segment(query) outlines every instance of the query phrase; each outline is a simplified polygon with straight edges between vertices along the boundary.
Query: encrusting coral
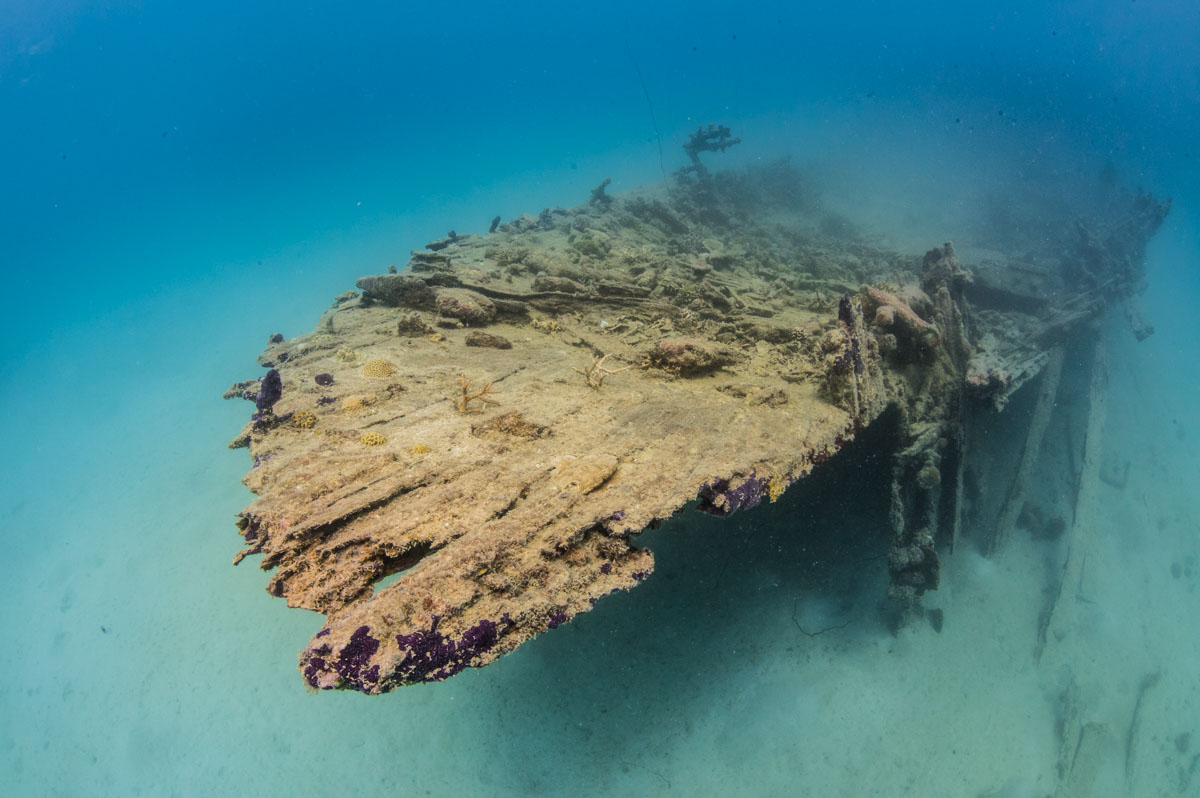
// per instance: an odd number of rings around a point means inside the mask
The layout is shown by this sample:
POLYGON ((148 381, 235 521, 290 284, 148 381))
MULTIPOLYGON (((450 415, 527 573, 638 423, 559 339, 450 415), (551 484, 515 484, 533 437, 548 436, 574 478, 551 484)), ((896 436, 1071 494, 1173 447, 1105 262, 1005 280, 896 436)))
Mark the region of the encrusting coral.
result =
POLYGON ((295 412, 292 418, 292 424, 297 427, 303 429, 310 429, 314 427, 317 421, 317 417, 313 412, 305 410, 295 412))
POLYGON ((347 413, 356 413, 361 412, 376 401, 374 396, 366 395, 352 395, 343 399, 341 407, 342 412, 347 413))
POLYGON ((473 425, 472 434, 479 436, 498 434, 523 438, 535 438, 548 433, 548 427, 529 421, 517 410, 493 417, 485 422, 473 425))
POLYGON ((892 327, 918 342, 928 345, 935 344, 940 340, 940 334, 936 325, 921 318, 912 308, 908 302, 895 294, 869 285, 865 290, 865 309, 874 311, 873 317, 875 324, 881 327, 892 327))

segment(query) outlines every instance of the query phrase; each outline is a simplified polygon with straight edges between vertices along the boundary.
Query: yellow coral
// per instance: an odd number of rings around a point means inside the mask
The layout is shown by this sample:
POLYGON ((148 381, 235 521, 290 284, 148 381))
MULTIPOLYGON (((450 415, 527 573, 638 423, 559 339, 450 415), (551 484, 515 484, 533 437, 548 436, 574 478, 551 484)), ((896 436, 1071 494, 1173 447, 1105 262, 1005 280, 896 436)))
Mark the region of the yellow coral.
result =
POLYGON ((355 350, 348 347, 342 347, 336 352, 336 357, 340 360, 348 362, 352 362, 356 360, 359 354, 355 350))
POLYGON ((417 455, 425 454, 431 452, 431 447, 422 443, 418 443, 409 448, 410 453, 417 455))
POLYGON ((783 494, 787 487, 787 481, 780 474, 773 474, 768 482, 767 489, 768 496, 770 501, 774 502, 783 494))
POLYGON ((395 374, 397 370, 395 365, 385 359, 379 358, 373 358, 365 363, 362 369, 362 374, 367 377, 373 377, 382 378, 389 377, 395 374))
POLYGON ((297 427, 303 429, 310 429, 315 426, 317 419, 316 415, 312 412, 307 410, 296 411, 292 418, 292 424, 297 427))
POLYGON ((375 397, 368 395, 355 395, 346 397, 343 401, 341 406, 342 412, 349 413, 356 413, 362 411, 375 402, 375 397))
POLYGON ((359 440, 360 443, 365 446, 376 446, 385 444, 387 440, 386 437, 378 433, 370 432, 362 435, 359 440))

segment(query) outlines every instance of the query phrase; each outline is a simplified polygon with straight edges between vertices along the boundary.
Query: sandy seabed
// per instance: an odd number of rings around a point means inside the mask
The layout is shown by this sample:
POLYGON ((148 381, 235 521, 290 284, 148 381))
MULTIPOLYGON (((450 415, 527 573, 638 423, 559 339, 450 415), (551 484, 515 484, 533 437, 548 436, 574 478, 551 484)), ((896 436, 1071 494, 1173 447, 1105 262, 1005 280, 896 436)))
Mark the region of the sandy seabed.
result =
MULTIPOLYGON (((239 483, 245 453, 225 451, 247 408, 219 401, 220 391, 241 372, 219 341, 209 352, 165 370, 84 372, 91 401, 68 416, 9 397, 9 418, 27 418, 10 449, 33 459, 8 464, 25 490, 4 500, 4 673, 0 691, 0 762, 9 795, 401 794, 412 795, 1048 795, 1056 790, 1062 696, 1073 683, 1081 717, 1110 729, 1115 757, 1096 767, 1096 783, 1142 795, 1185 793, 1200 784, 1198 710, 1200 527, 1196 506, 1199 374, 1184 353, 1195 339, 1183 304, 1159 302, 1158 335, 1139 346, 1116 318, 1104 330, 1111 349, 1105 457, 1130 463, 1125 486, 1100 485, 1088 596, 1069 635, 1035 663, 1033 653, 1053 543, 1017 534, 1000 557, 986 560, 968 538, 945 563, 942 586, 926 603, 944 614, 942 630, 920 622, 891 635, 873 610, 887 571, 868 542, 837 560, 827 543, 838 535, 877 536, 883 522, 870 498, 845 506, 835 484, 801 486, 773 505, 721 521, 688 512, 640 539, 657 553, 654 577, 483 670, 380 697, 305 692, 294 658, 321 620, 268 597, 253 562, 229 567, 239 543, 231 521, 248 497, 239 483)), ((71 358, 103 361, 108 340, 77 341, 71 358)), ((208 318, 193 333, 216 331, 228 319, 208 318)), ((172 341, 144 359, 168 362, 172 341)))

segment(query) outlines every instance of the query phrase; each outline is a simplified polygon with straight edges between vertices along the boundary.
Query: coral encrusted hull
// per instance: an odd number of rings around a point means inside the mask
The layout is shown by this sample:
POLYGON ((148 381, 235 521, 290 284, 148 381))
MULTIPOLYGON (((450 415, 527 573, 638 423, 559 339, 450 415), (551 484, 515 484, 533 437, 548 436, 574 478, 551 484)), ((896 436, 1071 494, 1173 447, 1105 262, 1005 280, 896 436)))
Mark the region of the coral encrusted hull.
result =
MULTIPOLYGON (((273 595, 326 616, 326 623, 299 656, 302 676, 310 687, 382 693, 401 685, 446 679, 466 667, 479 667, 651 575, 654 557, 634 542, 641 531, 694 503, 719 516, 769 501, 831 456, 890 405, 901 407, 910 467, 899 469, 908 508, 936 508, 949 479, 933 480, 946 438, 954 438, 969 359, 982 353, 966 335, 968 274, 947 244, 922 258, 823 237, 805 204, 759 197, 754 214, 745 210, 764 175, 721 173, 681 187, 670 200, 647 192, 516 219, 485 235, 454 235, 416 253, 403 271, 364 277, 323 315, 311 334, 273 339, 260 359, 266 376, 236 384, 226 395, 255 401, 253 416, 231 446, 248 448, 254 463, 243 481, 256 497, 237 522, 247 546, 236 559, 259 554, 273 595)), ((910 601, 936 585, 936 522, 911 517, 894 531, 892 573, 895 597, 910 601)), ((997 316, 988 334, 996 370, 1053 321, 1049 310, 997 316)))

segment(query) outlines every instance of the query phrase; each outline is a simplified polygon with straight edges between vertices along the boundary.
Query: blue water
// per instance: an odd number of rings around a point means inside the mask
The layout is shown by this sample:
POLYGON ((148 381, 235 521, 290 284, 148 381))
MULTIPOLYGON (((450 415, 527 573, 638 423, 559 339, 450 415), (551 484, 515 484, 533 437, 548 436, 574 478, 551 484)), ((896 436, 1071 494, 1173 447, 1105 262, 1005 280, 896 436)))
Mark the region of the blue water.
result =
MULTIPOLYGON (((0 0, 0 422, 3 426, 0 557, 0 792, 6 795, 1044 795, 1053 792, 1055 679, 1029 662, 1020 597, 1000 575, 1020 567, 966 555, 931 605, 962 613, 943 635, 887 634, 864 624, 836 636, 798 636, 792 616, 801 593, 812 599, 800 617, 819 625, 849 611, 780 565, 809 557, 786 512, 718 522, 689 517, 650 539, 660 566, 653 579, 483 670, 379 698, 305 692, 294 661, 320 619, 269 597, 254 566, 231 567, 246 454, 226 450, 246 411, 219 398, 226 386, 251 375, 267 335, 306 333, 331 298, 448 230, 482 232, 491 218, 581 203, 604 176, 616 192, 655 182, 684 163, 680 145, 698 123, 726 123, 745 141, 712 167, 735 167, 786 154, 810 164, 896 246, 917 252, 953 237, 981 192, 1078 191, 1079 179, 1111 162, 1126 183, 1174 199, 1173 212, 1149 250, 1147 303, 1158 334, 1136 346, 1116 321, 1105 328, 1113 349, 1108 447, 1134 461, 1130 485, 1101 510, 1118 568, 1100 575, 1109 597, 1089 639, 1107 664, 1081 681, 1129 697, 1147 669, 1165 674, 1141 712, 1147 750, 1163 749, 1161 768, 1138 771, 1150 794, 1200 794, 1200 776, 1182 777, 1200 746, 1196 578, 1170 575, 1200 555, 1200 518, 1191 500, 1200 470, 1200 357, 1200 6, 1180 2, 734 4, 709 2, 572 4, 200 3, 0 0)), ((1098 704, 1096 714, 1125 736, 1123 717, 1098 704)))

